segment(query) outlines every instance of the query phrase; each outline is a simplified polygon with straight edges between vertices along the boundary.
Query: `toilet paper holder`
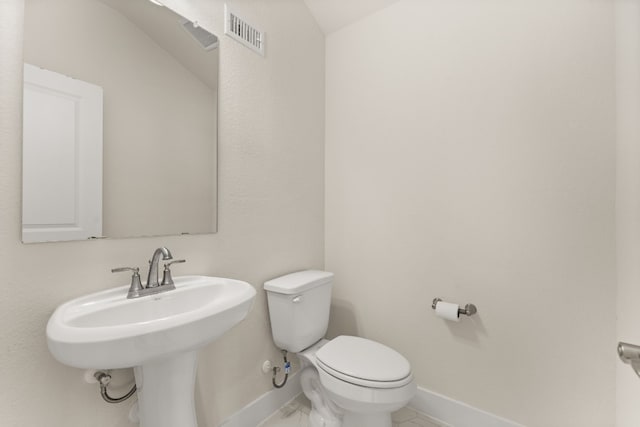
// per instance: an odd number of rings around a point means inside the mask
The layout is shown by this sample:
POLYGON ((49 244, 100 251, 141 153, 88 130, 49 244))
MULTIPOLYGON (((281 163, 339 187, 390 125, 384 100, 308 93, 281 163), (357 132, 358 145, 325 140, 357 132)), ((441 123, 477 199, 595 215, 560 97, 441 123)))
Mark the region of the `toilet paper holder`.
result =
MULTIPOLYGON (((464 315, 462 314, 469 316, 473 315, 477 313, 477 309, 475 305, 473 304, 467 304, 462 308, 458 308, 458 314, 460 315, 464 315)), ((435 311, 437 303, 442 301, 443 300, 439 298, 435 298, 432 303, 432 307, 435 311)))

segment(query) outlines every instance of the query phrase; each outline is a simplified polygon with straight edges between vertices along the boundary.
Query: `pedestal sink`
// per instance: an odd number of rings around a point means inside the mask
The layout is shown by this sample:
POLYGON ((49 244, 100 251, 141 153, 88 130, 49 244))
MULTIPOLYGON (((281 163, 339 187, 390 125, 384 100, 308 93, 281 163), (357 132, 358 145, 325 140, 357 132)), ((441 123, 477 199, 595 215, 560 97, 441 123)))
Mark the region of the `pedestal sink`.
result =
POLYGON ((58 307, 50 318, 47 327, 47 339, 50 352, 61 363, 77 368, 110 369, 133 367, 137 387, 141 427, 197 427, 194 403, 194 389, 196 366, 196 351, 217 338, 245 318, 257 293, 249 283, 231 279, 202 276, 175 277, 175 290, 133 299, 126 299, 128 286, 119 287, 77 298, 58 307))

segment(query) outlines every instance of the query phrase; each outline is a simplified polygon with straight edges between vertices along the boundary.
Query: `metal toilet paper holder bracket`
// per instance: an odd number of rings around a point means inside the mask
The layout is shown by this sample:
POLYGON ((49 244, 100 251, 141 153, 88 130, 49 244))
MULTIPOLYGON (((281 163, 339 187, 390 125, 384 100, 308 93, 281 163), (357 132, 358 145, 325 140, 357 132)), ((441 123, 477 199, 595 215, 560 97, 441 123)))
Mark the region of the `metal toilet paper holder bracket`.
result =
MULTIPOLYGON (((473 304, 466 304, 464 308, 458 308, 458 314, 461 315, 465 315, 469 316, 473 315, 477 313, 477 309, 475 305, 473 304)), ((437 303, 442 301, 443 300, 439 298, 435 298, 432 303, 432 307, 435 311, 437 303)))

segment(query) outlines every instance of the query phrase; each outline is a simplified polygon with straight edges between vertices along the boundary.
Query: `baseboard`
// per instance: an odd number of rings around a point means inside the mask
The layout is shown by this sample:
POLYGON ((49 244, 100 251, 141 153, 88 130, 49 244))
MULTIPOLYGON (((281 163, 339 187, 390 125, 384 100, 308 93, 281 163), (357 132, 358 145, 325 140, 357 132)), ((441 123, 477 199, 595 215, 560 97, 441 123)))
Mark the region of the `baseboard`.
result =
POLYGON ((221 427, 239 427, 256 426, 302 392, 301 385, 296 373, 289 376, 287 383, 282 389, 274 389, 264 394, 253 401, 222 422, 221 427))
POLYGON ((418 386, 418 391, 415 397, 411 401, 408 406, 431 417, 435 420, 447 425, 454 427, 526 427, 522 425, 487 412, 423 388, 418 386))
MULTIPOLYGON (((514 422, 463 403, 418 386, 417 393, 408 406, 432 418, 437 422, 454 427, 526 427, 521 424, 514 422)), ((250 403, 222 422, 221 427, 239 427, 256 426, 274 413, 302 392, 300 382, 295 372, 289 379, 284 388, 271 390, 250 403)))

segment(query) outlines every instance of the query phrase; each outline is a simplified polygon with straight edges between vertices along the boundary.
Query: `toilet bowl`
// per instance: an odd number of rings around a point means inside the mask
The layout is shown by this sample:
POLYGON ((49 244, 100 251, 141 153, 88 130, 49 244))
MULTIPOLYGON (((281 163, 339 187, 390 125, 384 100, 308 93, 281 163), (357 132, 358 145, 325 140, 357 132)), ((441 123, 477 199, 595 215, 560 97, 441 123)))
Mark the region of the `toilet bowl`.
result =
POLYGON ((297 354, 301 364, 300 379, 304 394, 309 398, 312 404, 310 423, 312 427, 392 427, 391 413, 406 405, 415 394, 417 389, 408 361, 401 354, 382 344, 361 337, 341 336, 328 340, 323 338, 327 328, 333 273, 310 270, 295 273, 266 282, 264 287, 267 292, 273 338, 278 347, 297 354))
POLYGON ((312 411, 319 412, 310 416, 312 427, 391 427, 391 413, 405 406, 416 393, 416 386, 407 361, 403 356, 393 350, 374 341, 352 336, 340 336, 330 341, 322 340, 311 347, 297 354, 301 364, 302 373, 301 380, 303 391, 312 403, 312 411), (324 421, 314 425, 314 420, 324 421), (341 423, 335 422, 341 419, 341 423))

